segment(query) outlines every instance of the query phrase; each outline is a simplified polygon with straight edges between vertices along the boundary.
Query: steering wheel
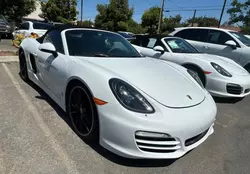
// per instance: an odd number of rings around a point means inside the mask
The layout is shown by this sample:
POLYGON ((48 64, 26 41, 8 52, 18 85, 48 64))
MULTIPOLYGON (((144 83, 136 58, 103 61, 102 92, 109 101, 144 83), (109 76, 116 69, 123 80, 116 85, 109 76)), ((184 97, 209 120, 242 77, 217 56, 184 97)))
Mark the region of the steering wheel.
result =
POLYGON ((111 54, 112 56, 112 53, 121 52, 121 49, 117 48, 112 48, 114 49, 109 50, 107 54, 110 55, 111 54))

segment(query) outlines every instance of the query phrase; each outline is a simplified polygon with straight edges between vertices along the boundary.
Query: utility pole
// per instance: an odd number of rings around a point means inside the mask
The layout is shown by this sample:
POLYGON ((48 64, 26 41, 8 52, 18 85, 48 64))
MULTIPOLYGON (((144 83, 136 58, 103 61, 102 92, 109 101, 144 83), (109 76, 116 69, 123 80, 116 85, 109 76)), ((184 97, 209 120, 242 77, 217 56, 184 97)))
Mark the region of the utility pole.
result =
POLYGON ((160 11, 159 20, 158 29, 157 33, 160 34, 161 32, 161 27, 163 15, 164 5, 165 0, 162 0, 162 6, 160 11))
POLYGON ((193 28, 195 18, 196 16, 196 10, 194 10, 194 13, 192 21, 192 26, 193 28))
POLYGON ((223 15, 226 3, 227 3, 227 0, 224 0, 223 8, 222 9, 219 22, 218 24, 218 28, 220 28, 220 26, 223 15))
POLYGON ((81 23, 83 20, 83 0, 81 0, 81 23))

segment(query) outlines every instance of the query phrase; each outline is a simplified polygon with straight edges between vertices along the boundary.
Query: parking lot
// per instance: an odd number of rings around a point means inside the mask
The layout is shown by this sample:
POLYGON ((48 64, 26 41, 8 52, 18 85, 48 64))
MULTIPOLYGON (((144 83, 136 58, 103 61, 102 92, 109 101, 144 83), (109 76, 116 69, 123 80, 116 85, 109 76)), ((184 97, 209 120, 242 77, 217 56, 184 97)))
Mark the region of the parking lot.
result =
POLYGON ((200 146, 181 158, 176 160, 130 160, 119 157, 105 150, 97 145, 88 145, 79 138, 72 130, 68 119, 62 110, 37 87, 33 85, 28 85, 21 80, 18 74, 18 62, 0 63, 0 169, 0 173, 21 173, 25 174, 44 173, 53 174, 74 173, 92 174, 107 173, 117 174, 124 173, 140 173, 144 174, 149 173, 188 174, 249 174, 250 166, 250 97, 247 97, 240 101, 234 100, 222 100, 216 99, 218 109, 218 113, 215 128, 215 133, 211 136, 200 146))

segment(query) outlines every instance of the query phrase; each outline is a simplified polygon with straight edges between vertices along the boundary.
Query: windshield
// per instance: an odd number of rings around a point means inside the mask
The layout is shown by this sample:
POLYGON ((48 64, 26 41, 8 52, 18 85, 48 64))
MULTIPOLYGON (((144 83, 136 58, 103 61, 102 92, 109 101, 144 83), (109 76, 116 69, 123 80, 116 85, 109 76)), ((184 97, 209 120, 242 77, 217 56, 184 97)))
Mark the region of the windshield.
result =
POLYGON ((177 38, 167 38, 163 40, 165 41, 172 51, 172 52, 177 53, 199 53, 199 51, 197 50, 187 42, 185 40, 177 38))
POLYGON ((33 28, 36 29, 47 30, 51 28, 52 26, 52 25, 44 23, 33 23, 33 28))
POLYGON ((121 36, 117 34, 112 33, 103 31, 91 30, 70 30, 65 33, 69 54, 73 56, 99 57, 142 57, 137 51, 126 39, 121 36))
POLYGON ((232 35, 238 39, 244 44, 248 46, 250 46, 250 39, 245 36, 242 34, 238 32, 230 32, 232 35))
POLYGON ((124 33, 119 32, 118 34, 119 34, 125 38, 129 39, 134 37, 131 36, 131 35, 124 33))

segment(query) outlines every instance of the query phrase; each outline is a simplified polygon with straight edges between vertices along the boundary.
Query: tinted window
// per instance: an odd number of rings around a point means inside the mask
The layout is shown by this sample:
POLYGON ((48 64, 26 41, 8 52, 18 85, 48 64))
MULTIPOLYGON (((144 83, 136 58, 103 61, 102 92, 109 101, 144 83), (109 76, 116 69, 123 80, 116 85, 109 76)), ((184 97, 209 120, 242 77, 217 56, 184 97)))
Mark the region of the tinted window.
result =
POLYGON ((52 25, 44 23, 35 23, 37 22, 33 23, 33 29, 37 29, 46 30, 50 29, 52 26, 52 25))
POLYGON ((142 57, 137 51, 126 39, 121 36, 117 34, 112 33, 103 31, 91 30, 68 30, 70 31, 66 31, 65 35, 66 37, 69 54, 73 56, 99 57, 131 57, 129 58, 136 57, 142 57))
POLYGON ((211 30, 209 31, 208 42, 210 43, 224 45, 225 43, 226 42, 230 40, 234 40, 230 35, 224 32, 216 30, 211 30))
POLYGON ((196 41, 205 42, 207 41, 208 31, 209 30, 201 29, 186 29, 182 30, 179 32, 175 34, 175 36, 180 37, 184 39, 192 40, 196 41))
POLYGON ((172 52, 177 53, 200 53, 197 50, 186 41, 184 39, 174 38, 167 38, 163 40, 165 41, 172 51, 172 52))
POLYGON ((60 32, 56 30, 53 30, 49 32, 45 37, 43 42, 45 43, 47 42, 51 42, 55 47, 57 51, 58 52, 64 54, 64 50, 62 41, 61 34, 60 32))
POLYGON ((19 28, 19 29, 24 30, 29 30, 29 23, 22 23, 20 27, 19 28))

